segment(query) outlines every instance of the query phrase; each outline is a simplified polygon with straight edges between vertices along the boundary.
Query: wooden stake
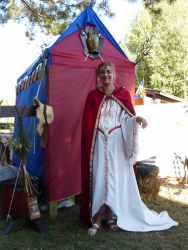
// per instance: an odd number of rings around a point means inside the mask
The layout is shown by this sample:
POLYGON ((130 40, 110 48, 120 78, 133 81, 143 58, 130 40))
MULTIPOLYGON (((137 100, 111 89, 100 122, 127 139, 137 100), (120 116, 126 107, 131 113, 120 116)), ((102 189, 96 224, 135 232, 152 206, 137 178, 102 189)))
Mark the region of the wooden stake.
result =
POLYGON ((51 203, 47 203, 47 214, 51 216, 51 217, 56 216, 57 216, 57 202, 53 202, 51 203))

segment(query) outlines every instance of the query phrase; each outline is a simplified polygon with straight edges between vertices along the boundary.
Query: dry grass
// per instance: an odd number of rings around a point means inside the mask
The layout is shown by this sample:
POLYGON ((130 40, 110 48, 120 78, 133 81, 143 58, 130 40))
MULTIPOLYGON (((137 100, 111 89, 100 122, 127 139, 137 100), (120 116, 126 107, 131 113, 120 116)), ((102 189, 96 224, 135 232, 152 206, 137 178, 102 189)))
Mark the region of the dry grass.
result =
POLYGON ((136 176, 138 186, 140 193, 141 198, 144 203, 149 203, 156 202, 158 199, 158 195, 160 187, 160 180, 158 176, 159 170, 158 166, 156 170, 151 172, 146 178, 142 179, 141 171, 138 168, 136 176))

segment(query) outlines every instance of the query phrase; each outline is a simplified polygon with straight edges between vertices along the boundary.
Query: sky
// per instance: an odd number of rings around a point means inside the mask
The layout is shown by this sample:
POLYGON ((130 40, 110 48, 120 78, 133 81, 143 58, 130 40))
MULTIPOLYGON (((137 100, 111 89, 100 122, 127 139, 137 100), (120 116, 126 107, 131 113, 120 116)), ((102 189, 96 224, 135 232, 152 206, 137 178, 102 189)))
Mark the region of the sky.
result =
MULTIPOLYGON (((6 25, 4 27, 0 26, 0 87, 0 100, 10 97, 15 96, 15 87, 17 83, 17 80, 37 57, 41 54, 41 50, 40 45, 47 41, 52 43, 58 38, 56 37, 50 38, 45 36, 38 31, 36 39, 34 42, 30 42, 25 36, 25 27, 23 23, 17 24, 11 21, 6 25)), ((130 3, 126 1, 120 0, 109 0, 112 10, 112 11, 116 13, 116 17, 112 19, 105 17, 100 17, 101 20, 117 42, 123 39, 125 31, 129 26, 129 20, 131 20, 138 11, 138 10, 142 8, 141 0, 136 3, 130 3)))

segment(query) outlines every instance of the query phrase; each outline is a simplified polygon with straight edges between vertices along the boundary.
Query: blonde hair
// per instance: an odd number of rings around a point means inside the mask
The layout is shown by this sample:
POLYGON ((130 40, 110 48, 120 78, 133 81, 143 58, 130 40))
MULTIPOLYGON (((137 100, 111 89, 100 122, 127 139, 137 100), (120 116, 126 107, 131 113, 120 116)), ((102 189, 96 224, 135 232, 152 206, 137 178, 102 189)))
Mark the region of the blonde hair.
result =
POLYGON ((112 69, 114 73, 116 79, 116 74, 115 67, 113 63, 109 61, 102 61, 98 66, 97 71, 98 76, 99 74, 100 68, 103 66, 110 66, 112 69))

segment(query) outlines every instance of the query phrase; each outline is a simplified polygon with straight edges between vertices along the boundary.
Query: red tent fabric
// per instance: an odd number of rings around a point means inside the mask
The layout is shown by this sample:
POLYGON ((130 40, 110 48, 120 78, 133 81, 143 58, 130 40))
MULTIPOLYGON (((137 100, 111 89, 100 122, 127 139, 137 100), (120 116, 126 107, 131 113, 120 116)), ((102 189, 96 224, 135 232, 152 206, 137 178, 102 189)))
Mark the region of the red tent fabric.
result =
MULTIPOLYGON (((46 199, 49 202, 57 201, 74 195, 81 192, 81 121, 86 98, 89 91, 96 88, 100 83, 97 74, 97 66, 101 63, 101 59, 97 59, 93 60, 89 58, 84 62, 85 57, 83 54, 84 49, 79 36, 81 31, 76 31, 63 39, 50 50, 52 65, 48 67, 47 97, 46 104, 52 106, 54 113, 54 120, 48 128, 48 140, 45 152, 45 177, 46 199)), ((109 41, 104 36, 104 41, 101 52, 104 60, 108 60, 113 62, 116 68, 116 78, 115 85, 119 87, 124 86, 129 92, 131 96, 133 105, 134 103, 135 73, 135 64, 131 62, 109 41)))

